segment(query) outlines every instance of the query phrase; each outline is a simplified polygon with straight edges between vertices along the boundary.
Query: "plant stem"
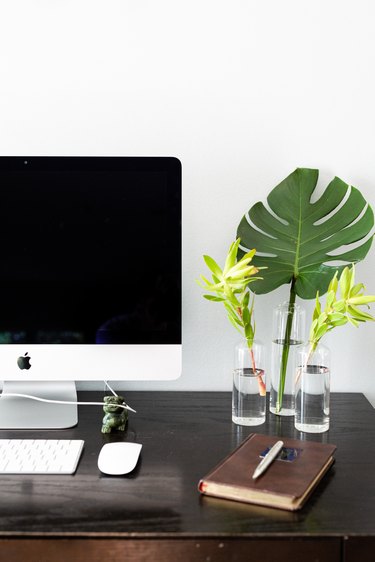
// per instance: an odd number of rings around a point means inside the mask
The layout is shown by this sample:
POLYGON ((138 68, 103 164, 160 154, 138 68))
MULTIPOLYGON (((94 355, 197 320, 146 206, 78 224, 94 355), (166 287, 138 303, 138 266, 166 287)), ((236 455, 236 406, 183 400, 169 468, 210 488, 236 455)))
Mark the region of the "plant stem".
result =
POLYGON ((255 359, 252 347, 250 349, 249 347, 251 361, 252 365, 253 373, 255 375, 257 371, 256 368, 255 359))
MULTIPOLYGON (((257 374, 257 370, 256 366, 255 359, 252 347, 253 343, 253 340, 247 340, 248 348, 249 350, 253 373, 255 375, 257 374)), ((266 386, 263 380, 261 375, 259 374, 257 377, 258 385, 259 389, 259 393, 262 397, 266 395, 266 386)), ((240 317, 241 321, 243 321, 243 314, 241 306, 238 306, 237 309, 238 316, 240 317)))
POLYGON ((290 346, 290 338, 293 320, 294 312, 294 306, 296 298, 295 285, 295 279, 293 278, 291 286, 288 307, 288 315, 285 330, 285 334, 283 340, 283 346, 281 362, 280 367, 279 384, 276 405, 276 413, 280 412, 282 408, 283 395, 284 393, 286 376, 288 359, 290 346))
MULTIPOLYGON (((262 378, 261 374, 260 373, 257 377, 258 385, 259 389, 259 393, 262 397, 266 395, 266 386, 262 378)), ((254 355, 252 347, 250 349, 249 347, 251 361, 252 365, 253 373, 256 376, 257 372, 254 355)))
POLYGON ((317 346, 317 342, 310 342, 310 344, 306 359, 303 365, 301 365, 296 371, 295 383, 295 387, 299 381, 300 378, 303 371, 303 370, 307 370, 307 367, 314 352, 317 346))

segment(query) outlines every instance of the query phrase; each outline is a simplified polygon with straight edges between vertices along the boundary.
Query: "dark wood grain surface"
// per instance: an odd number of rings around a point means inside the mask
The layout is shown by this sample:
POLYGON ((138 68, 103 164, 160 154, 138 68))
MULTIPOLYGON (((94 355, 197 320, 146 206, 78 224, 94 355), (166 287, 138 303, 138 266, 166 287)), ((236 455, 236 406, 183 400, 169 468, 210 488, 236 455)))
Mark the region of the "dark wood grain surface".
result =
MULTIPOLYGON (((200 496, 196 484, 212 467, 233 449, 252 431, 296 438, 302 435, 294 429, 292 419, 268 415, 267 423, 254 429, 237 426, 231 423, 231 393, 183 392, 128 392, 126 400, 138 411, 130 416, 128 427, 123 439, 144 444, 140 461, 134 472, 124 477, 102 476, 97 467, 97 458, 101 447, 105 442, 122 439, 121 435, 104 436, 100 433, 102 413, 100 407, 79 407, 79 426, 70 430, 49 432, 1 431, 0 438, 17 437, 81 438, 85 440, 85 448, 76 474, 72 476, 0 476, 0 535, 3 539, 58 536, 83 537, 161 538, 202 539, 290 538, 303 539, 320 537, 324 539, 368 537, 372 545, 375 538, 375 411, 361 394, 332 394, 331 430, 323 435, 304 435, 306 439, 337 444, 336 462, 302 510, 294 513, 200 496)), ((80 400, 100 399, 101 393, 80 392, 80 400)), ((330 544, 339 549, 337 541, 330 544)))

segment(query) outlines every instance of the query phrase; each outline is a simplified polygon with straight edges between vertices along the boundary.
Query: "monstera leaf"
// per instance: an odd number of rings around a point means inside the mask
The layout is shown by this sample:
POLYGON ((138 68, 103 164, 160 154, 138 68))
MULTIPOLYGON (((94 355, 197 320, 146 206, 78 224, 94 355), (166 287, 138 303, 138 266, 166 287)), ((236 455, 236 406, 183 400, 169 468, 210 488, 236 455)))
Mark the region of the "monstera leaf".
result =
POLYGON ((311 197, 317 183, 319 171, 312 169, 298 168, 271 191, 267 198, 268 208, 261 202, 256 203, 243 218, 238 228, 237 236, 241 238, 241 248, 245 251, 256 247, 254 265, 267 267, 262 273, 263 280, 254 282, 251 288, 255 293, 267 293, 284 284, 291 284, 293 293, 304 299, 314 299, 318 290, 321 295, 325 293, 336 270, 340 273, 346 265, 360 261, 365 257, 372 243, 372 237, 366 239, 374 224, 374 216, 371 208, 357 189, 349 186, 337 177, 332 181, 318 200, 312 204, 311 197), (329 265, 329 261, 345 262, 340 267, 329 265), (344 247, 355 242, 355 248, 348 249, 344 247))

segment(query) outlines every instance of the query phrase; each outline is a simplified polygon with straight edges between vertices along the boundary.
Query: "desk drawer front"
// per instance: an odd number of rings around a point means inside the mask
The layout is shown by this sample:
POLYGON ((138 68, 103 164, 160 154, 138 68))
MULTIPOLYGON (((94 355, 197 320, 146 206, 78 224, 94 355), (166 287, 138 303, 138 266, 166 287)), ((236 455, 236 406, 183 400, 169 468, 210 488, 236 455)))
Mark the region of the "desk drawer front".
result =
POLYGON ((341 554, 340 539, 305 539, 301 538, 289 539, 195 539, 144 539, 96 538, 39 538, 0 539, 0 562, 8 562, 12 560, 26 562, 82 562, 103 562, 103 560, 113 560, 117 562, 167 562, 257 562, 261 559, 265 562, 289 562, 293 560, 302 560, 306 562, 339 562, 341 554))
POLYGON ((374 562, 375 558, 375 537, 349 537, 344 540, 344 562, 374 562))

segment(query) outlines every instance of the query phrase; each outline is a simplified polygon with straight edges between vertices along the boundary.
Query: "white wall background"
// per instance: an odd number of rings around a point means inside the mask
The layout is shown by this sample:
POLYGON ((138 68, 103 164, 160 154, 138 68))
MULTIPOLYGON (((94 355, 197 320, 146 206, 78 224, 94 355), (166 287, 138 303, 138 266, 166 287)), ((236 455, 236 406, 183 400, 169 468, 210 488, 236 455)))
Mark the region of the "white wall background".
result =
MULTIPOLYGON (((231 385, 232 351, 237 338, 220 305, 204 301, 194 279, 205 270, 201 255, 206 252, 222 262, 242 215, 259 199, 264 199, 272 188, 298 166, 320 168, 323 186, 335 175, 360 188, 365 197, 375 206, 375 3, 371 0, 261 0, 0 0, 0 155, 176 155, 183 162, 184 246, 184 274, 183 375, 178 381, 167 383, 126 384, 126 388, 147 388, 181 390, 229 390, 231 385)), ((366 324, 357 330, 344 326, 326 340, 333 353, 332 390, 337 391, 361 391, 375 404, 375 326, 366 324)), ((268 342, 273 308, 287 296, 287 287, 257 299, 258 337, 268 342)), ((369 292, 375 293, 375 246, 365 261, 357 266, 358 279, 366 283, 369 292)))

